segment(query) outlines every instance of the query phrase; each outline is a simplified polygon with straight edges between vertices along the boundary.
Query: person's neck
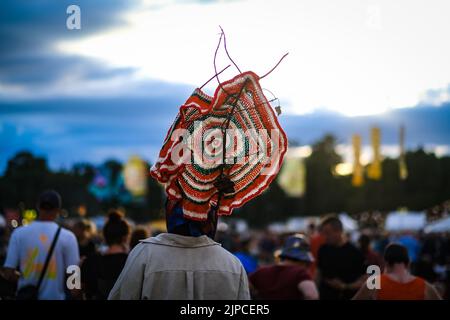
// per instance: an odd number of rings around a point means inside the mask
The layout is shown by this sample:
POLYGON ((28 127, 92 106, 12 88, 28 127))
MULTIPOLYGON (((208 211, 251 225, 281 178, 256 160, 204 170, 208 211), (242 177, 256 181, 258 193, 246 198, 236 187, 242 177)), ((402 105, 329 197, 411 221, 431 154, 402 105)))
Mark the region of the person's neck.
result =
POLYGON ((54 222, 55 220, 55 218, 54 217, 42 216, 43 217, 39 217, 38 221, 45 222, 54 222))
POLYGON ((370 252, 370 248, 368 247, 363 247, 362 246, 361 251, 363 254, 368 254, 370 252))
POLYGON ((113 254, 124 253, 128 253, 128 250, 126 246, 122 244, 114 244, 109 246, 107 252, 106 250, 106 254, 113 254))
POLYGON ((393 279, 399 282, 403 283, 411 281, 413 277, 410 273, 408 269, 403 265, 399 265, 397 264, 393 266, 388 266, 386 269, 386 274, 393 279))
POLYGON ((281 260, 279 263, 279 265, 294 265, 295 263, 295 262, 288 260, 281 260))
POLYGON ((58 211, 56 210, 44 210, 40 209, 39 212, 38 220, 44 222, 54 222, 56 219, 58 215, 58 211))
POLYGON ((302 262, 289 260, 287 259, 288 260, 283 260, 279 262, 279 265, 291 266, 306 267, 302 262))
POLYGON ((347 242, 347 241, 342 235, 340 238, 335 244, 336 247, 340 247, 344 246, 347 242))

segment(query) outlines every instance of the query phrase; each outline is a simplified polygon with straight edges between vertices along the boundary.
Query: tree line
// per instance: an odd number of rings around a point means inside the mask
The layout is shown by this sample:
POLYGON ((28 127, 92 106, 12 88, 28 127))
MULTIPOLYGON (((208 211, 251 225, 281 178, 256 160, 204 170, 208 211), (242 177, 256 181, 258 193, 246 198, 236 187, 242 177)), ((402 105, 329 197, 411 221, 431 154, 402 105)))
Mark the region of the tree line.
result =
MULTIPOLYGON (((450 156, 438 157, 433 153, 427 153, 421 148, 406 153, 405 158, 409 176, 404 180, 400 180, 398 159, 384 158, 382 162, 382 176, 380 180, 371 180, 365 177, 365 183, 359 187, 352 186, 351 175, 341 176, 334 172, 335 166, 342 161, 341 156, 335 152, 336 140, 332 135, 327 135, 312 146, 312 154, 305 159, 306 177, 306 190, 304 196, 297 198, 289 197, 275 182, 260 196, 235 211, 234 216, 245 219, 253 226, 262 226, 274 221, 283 220, 293 216, 316 215, 333 212, 346 212, 352 214, 372 210, 389 211, 404 207, 413 210, 423 210, 450 199, 450 156)), ((87 163, 74 164, 70 170, 50 171, 45 158, 38 157, 24 150, 9 159, 6 170, 0 180, 0 209, 9 208, 23 210, 34 208, 37 197, 41 191, 49 188, 58 190, 63 198, 64 206, 69 216, 78 216, 79 205, 83 205, 91 216, 104 214, 110 207, 123 207, 130 218, 140 222, 164 217, 165 196, 162 187, 151 177, 147 176, 147 196, 138 203, 122 203, 117 196, 100 202, 88 189, 95 175, 96 169, 94 165, 87 163)), ((123 164, 115 160, 109 160, 104 163, 115 177, 123 170, 123 164)), ((147 163, 147 170, 151 166, 147 163)))

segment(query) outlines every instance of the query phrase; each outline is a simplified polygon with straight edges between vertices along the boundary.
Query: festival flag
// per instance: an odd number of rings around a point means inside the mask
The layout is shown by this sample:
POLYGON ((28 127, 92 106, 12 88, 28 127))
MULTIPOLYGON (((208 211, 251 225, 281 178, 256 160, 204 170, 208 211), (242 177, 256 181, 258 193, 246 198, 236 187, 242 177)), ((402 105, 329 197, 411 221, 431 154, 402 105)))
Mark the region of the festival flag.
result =
POLYGON ((89 192, 95 196, 97 200, 101 202, 106 201, 112 198, 114 193, 113 188, 111 183, 112 177, 112 173, 110 169, 104 165, 96 168, 94 177, 88 187, 89 192))
POLYGON ((289 152, 285 159, 278 178, 277 181, 280 186, 286 193, 288 195, 292 197, 300 197, 304 195, 305 189, 306 168, 305 167, 304 160, 300 157, 289 156, 289 152))
POLYGON ((373 127, 371 130, 371 138, 373 153, 373 160, 371 164, 369 165, 367 174, 370 179, 376 180, 380 180, 382 175, 381 159, 380 144, 381 136, 380 129, 377 127, 373 127))
POLYGON ((147 189, 147 174, 146 165, 144 161, 137 156, 131 156, 125 166, 123 174, 124 174, 124 183, 127 190, 135 197, 141 197, 146 195, 147 189))
POLYGON ((401 180, 405 180, 408 176, 408 172, 405 159, 405 149, 404 145, 405 135, 405 129, 403 125, 400 128, 399 147, 400 147, 399 166, 399 176, 401 180))
POLYGON ((353 149, 354 155, 354 164, 352 181, 352 185, 356 187, 362 186, 364 181, 364 176, 363 167, 360 161, 361 151, 361 136, 357 134, 354 134, 352 138, 353 149))

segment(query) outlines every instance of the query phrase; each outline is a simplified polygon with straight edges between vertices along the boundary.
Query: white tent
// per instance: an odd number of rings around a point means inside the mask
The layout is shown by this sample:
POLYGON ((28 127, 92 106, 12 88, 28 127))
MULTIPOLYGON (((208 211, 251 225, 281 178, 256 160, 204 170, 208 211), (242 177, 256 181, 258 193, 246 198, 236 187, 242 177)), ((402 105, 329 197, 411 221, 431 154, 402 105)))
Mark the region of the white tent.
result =
POLYGON ((246 221, 242 219, 234 219, 229 221, 229 225, 230 225, 234 228, 236 232, 241 233, 247 232, 248 230, 248 225, 246 221))
POLYGON ((357 221, 350 217, 349 215, 345 213, 341 213, 340 215, 339 213, 339 218, 341 221, 343 225, 345 231, 354 231, 358 229, 358 225, 357 221))
POLYGON ((421 212, 408 212, 393 212, 389 213, 386 219, 385 226, 386 231, 416 231, 420 230, 424 228, 426 223, 426 217, 425 213, 421 212))
POLYGON ((450 232, 450 216, 447 217, 431 223, 425 227, 424 231, 426 232, 424 233, 433 233, 446 232, 450 232))
MULTIPOLYGON (((225 217, 221 217, 219 222, 223 222, 227 225, 227 229, 234 231, 232 232, 242 233, 247 232, 249 229, 247 222, 245 220, 238 218, 225 217)), ((224 227, 223 224, 222 227, 224 227)))
POLYGON ((269 231, 276 234, 282 234, 286 232, 287 232, 286 225, 283 223, 280 222, 276 222, 271 224, 268 226, 269 231))
POLYGON ((317 226, 320 222, 318 217, 295 217, 297 218, 292 218, 288 220, 286 224, 286 228, 288 232, 306 232, 310 224, 313 223, 317 226))

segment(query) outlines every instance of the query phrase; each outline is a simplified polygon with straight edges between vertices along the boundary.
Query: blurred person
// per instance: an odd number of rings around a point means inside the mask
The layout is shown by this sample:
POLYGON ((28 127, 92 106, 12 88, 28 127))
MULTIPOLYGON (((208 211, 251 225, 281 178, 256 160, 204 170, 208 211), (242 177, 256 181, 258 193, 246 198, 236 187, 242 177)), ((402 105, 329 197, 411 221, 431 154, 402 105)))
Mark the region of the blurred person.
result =
POLYGON ((400 244, 392 243, 385 248, 384 259, 386 264, 384 273, 380 277, 380 285, 379 289, 369 289, 367 285, 363 284, 353 299, 356 300, 440 300, 441 298, 434 287, 422 278, 414 276, 409 272, 410 261, 407 248, 400 244))
POLYGON ((312 223, 309 223, 307 227, 307 231, 306 234, 309 239, 314 235, 317 233, 317 227, 315 223, 314 222, 310 222, 312 223))
POLYGON ((265 230, 258 244, 259 258, 258 260, 263 264, 270 264, 274 262, 274 258, 273 254, 276 249, 278 245, 278 240, 275 235, 269 230, 265 230))
POLYGON ((82 274, 83 290, 87 299, 92 300, 103 300, 107 299, 108 295, 122 270, 128 257, 129 247, 130 226, 119 211, 111 210, 108 214, 108 218, 103 229, 103 234, 107 247, 105 252, 88 256, 82 265, 82 274))
POLYGON ((450 300, 450 233, 445 233, 447 234, 442 234, 443 240, 443 245, 442 264, 445 271, 443 271, 444 278, 443 280, 445 287, 445 292, 444 296, 446 300, 450 300))
POLYGON ((222 222, 218 222, 217 227, 215 238, 215 241, 221 244, 222 247, 228 251, 232 251, 234 246, 233 241, 233 236, 231 235, 231 231, 229 227, 226 223, 222 222))
POLYGON ((131 234, 130 245, 130 250, 132 250, 138 243, 139 245, 140 240, 143 240, 149 237, 150 235, 150 231, 149 233, 148 229, 143 226, 137 226, 133 231, 131 234))
POLYGON ((425 255, 433 262, 439 262, 441 259, 443 251, 444 244, 443 237, 440 236, 436 234, 432 233, 432 234, 423 235, 421 242, 422 244, 420 252, 420 256, 424 256, 425 255))
MULTIPOLYGON (((10 234, 9 230, 6 225, 6 220, 3 225, 0 220, 0 265, 3 265, 6 258, 7 251, 10 234)), ((0 212, 0 219, 3 218, 3 217, 0 212)))
POLYGON ((311 265, 311 274, 314 278, 316 275, 318 254, 318 252, 321 246, 325 243, 325 239, 321 233, 320 232, 320 226, 318 227, 313 223, 311 223, 308 228, 309 230, 311 252, 314 258, 314 262, 311 265))
POLYGON ((110 300, 120 300, 155 299, 164 300, 185 299, 192 300, 215 299, 226 299, 230 300, 250 298, 248 286, 247 274, 239 260, 213 240, 217 226, 217 214, 215 208, 209 210, 207 221, 196 221, 185 218, 180 204, 173 200, 168 200, 166 204, 166 216, 167 232, 144 240, 133 249, 123 270, 109 296, 110 300))
POLYGON ((435 283, 438 279, 438 275, 434 267, 435 265, 432 259, 432 256, 428 254, 420 254, 418 258, 418 260, 415 265, 414 275, 415 275, 422 278, 431 283, 435 283))
POLYGON ((3 265, 6 258, 7 251, 10 232, 9 233, 9 228, 6 227, 6 223, 1 223, 5 220, 2 220, 2 216, 0 213, 0 300, 10 300, 14 299, 17 288, 17 283, 12 281, 8 281, 3 275, 3 265))
POLYGON ((258 261, 251 253, 250 247, 252 242, 252 238, 249 233, 245 233, 239 236, 238 247, 234 255, 239 259, 248 275, 253 272, 258 268, 258 261))
MULTIPOLYGON (((69 266, 79 264, 79 252, 76 237, 72 232, 59 226, 55 221, 61 211, 62 203, 61 197, 55 190, 49 190, 42 193, 39 197, 37 205, 40 217, 25 227, 20 227, 14 230, 10 240, 5 265, 4 276, 10 280, 18 279, 18 299, 61 300, 68 298, 66 294, 66 271, 69 266), (49 256, 51 250, 54 242, 54 249, 49 256)), ((76 295, 76 290, 70 293, 76 295)))
POLYGON ((365 263, 364 263, 366 267, 373 265, 379 266, 381 270, 382 268, 383 270, 384 264, 382 257, 376 252, 371 248, 371 239, 368 235, 364 234, 363 234, 359 236, 358 243, 361 251, 364 256, 365 259, 365 263))
POLYGON ((416 264, 418 261, 421 248, 421 245, 419 241, 414 235, 413 233, 409 232, 405 232, 396 238, 394 242, 397 242, 401 244, 407 248, 408 252, 408 254, 411 264, 410 269, 411 267, 412 272, 415 272, 416 266, 416 264))
POLYGON ((377 233, 375 236, 374 251, 378 253, 378 254, 382 256, 384 253, 385 249, 390 242, 389 241, 389 235, 386 233, 377 233))
POLYGON ((277 299, 290 300, 317 300, 319 296, 317 288, 309 272, 309 268, 314 259, 310 251, 309 244, 303 235, 297 234, 288 238, 285 243, 278 256, 279 262, 274 265, 262 267, 249 276, 250 284, 254 298, 260 299, 279 300, 277 299))
POLYGON ((96 229, 95 224, 88 220, 83 218, 81 218, 73 225, 72 229, 77 239, 79 250, 80 258, 82 262, 86 257, 96 254, 97 251, 95 241, 94 243, 93 237, 96 233, 96 229))
POLYGON ((321 227, 321 233, 325 239, 326 243, 321 246, 318 252, 318 258, 316 279, 319 285, 319 290, 321 299, 326 300, 347 300, 352 298, 366 278, 366 271, 364 263, 364 257, 360 250, 348 241, 344 236, 342 223, 337 216, 332 215, 324 218, 321 227))

